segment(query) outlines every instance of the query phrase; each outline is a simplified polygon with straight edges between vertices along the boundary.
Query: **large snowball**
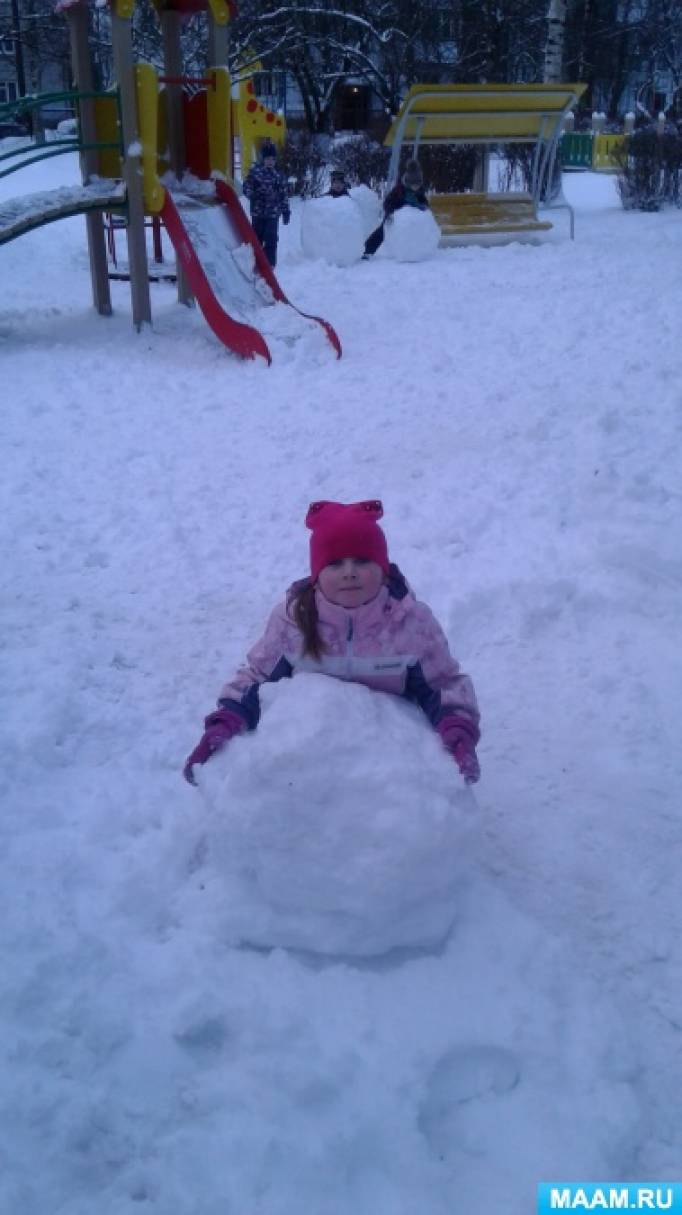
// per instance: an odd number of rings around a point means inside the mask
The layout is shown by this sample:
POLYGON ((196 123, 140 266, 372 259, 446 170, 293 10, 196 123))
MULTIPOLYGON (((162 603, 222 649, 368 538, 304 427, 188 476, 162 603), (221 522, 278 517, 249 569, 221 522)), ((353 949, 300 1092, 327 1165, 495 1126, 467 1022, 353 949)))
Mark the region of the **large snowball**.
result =
POLYGON ((214 899, 225 919, 221 929, 229 939, 260 946, 282 946, 343 955, 371 955, 402 947, 430 947, 442 942, 453 925, 466 871, 471 869, 471 832, 475 822, 475 805, 454 764, 419 710, 394 696, 324 676, 303 674, 262 690, 263 712, 258 731, 236 739, 197 774, 211 814, 208 872, 214 899))
POLYGON ((438 246, 440 238, 440 229, 430 210, 423 211, 411 206, 404 206, 393 214, 393 219, 388 221, 385 226, 385 238, 381 251, 383 255, 401 262, 414 262, 426 260, 433 255, 438 246))
POLYGON ((383 207, 377 194, 366 185, 362 184, 350 189, 350 196, 358 207, 361 213, 365 238, 371 234, 379 225, 383 217, 383 207))
POLYGON ((355 202, 349 197, 335 198, 327 196, 306 201, 302 209, 301 230, 301 244, 305 256, 314 259, 321 259, 333 265, 344 266, 351 265, 359 260, 364 250, 365 233, 362 214, 355 202))

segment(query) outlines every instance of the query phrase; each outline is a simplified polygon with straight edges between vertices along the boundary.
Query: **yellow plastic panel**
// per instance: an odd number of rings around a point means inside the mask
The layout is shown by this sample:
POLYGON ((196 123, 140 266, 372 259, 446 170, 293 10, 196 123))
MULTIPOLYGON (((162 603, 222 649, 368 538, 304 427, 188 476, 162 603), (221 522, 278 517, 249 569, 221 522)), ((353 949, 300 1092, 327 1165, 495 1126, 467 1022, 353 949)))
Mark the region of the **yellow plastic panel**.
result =
POLYGON ((595 170, 616 172, 619 166, 613 155, 615 149, 622 145, 627 137, 622 134, 610 134, 598 134, 593 137, 592 146, 592 166, 595 170))
POLYGON ((225 0, 209 0, 209 4, 213 19, 217 25, 227 25, 230 20, 230 9, 225 0))
POLYGON ((134 13, 135 5, 135 0, 111 0, 111 7, 115 15, 122 19, 131 19, 134 13))
POLYGON ((560 117, 584 91, 586 86, 582 84, 484 85, 414 85, 408 93, 385 139, 385 144, 391 146, 405 114, 409 110, 404 139, 414 140, 417 129, 417 116, 423 116, 420 138, 425 142, 445 142, 471 139, 489 140, 537 139, 544 116, 543 136, 553 135, 560 117))
POLYGON ((157 167, 158 161, 158 88, 156 71, 151 64, 141 63, 135 66, 139 136, 142 147, 143 188, 145 209, 148 213, 154 214, 160 211, 164 203, 165 193, 158 177, 157 167))
POLYGON ((242 80, 239 86, 239 97, 236 107, 236 125, 240 141, 241 153, 241 167, 242 177, 246 176, 257 156, 257 151, 263 140, 268 139, 278 147, 282 148, 286 135, 286 123, 283 115, 271 111, 259 101, 256 95, 252 79, 242 80))
MULTIPOLYGON (((113 143, 120 140, 121 136, 116 98, 113 94, 109 96, 102 96, 94 98, 94 113, 96 136, 97 142, 113 143)), ((98 150, 97 156, 97 169, 98 175, 105 178, 118 179, 122 178, 122 161, 120 153, 116 148, 98 150)))

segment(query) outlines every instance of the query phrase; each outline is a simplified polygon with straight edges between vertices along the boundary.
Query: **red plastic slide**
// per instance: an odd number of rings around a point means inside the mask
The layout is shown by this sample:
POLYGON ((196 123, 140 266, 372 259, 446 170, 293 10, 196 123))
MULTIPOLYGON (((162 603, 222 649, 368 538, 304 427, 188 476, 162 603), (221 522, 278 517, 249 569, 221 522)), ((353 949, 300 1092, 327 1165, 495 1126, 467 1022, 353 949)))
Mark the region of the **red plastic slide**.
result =
POLYGON ((237 354, 251 359, 260 354, 270 365, 271 356, 267 345, 261 334, 252 327, 233 320, 224 310, 214 294, 170 193, 166 189, 164 203, 160 214, 174 247, 179 261, 184 271, 190 288, 207 322, 220 341, 237 354))
MULTIPOLYGON (((271 355, 264 337, 257 328, 233 319, 219 300, 204 269, 196 249, 170 192, 166 190, 161 216, 192 291, 207 322, 220 341, 237 354, 246 358, 261 356, 271 363, 271 355)), ((341 345, 333 327, 321 318, 310 316, 293 306, 283 292, 274 274, 234 191, 225 182, 216 182, 216 201, 201 199, 208 207, 220 205, 238 244, 250 244, 253 248, 256 271, 266 282, 276 301, 287 305, 307 320, 312 320, 321 325, 337 356, 341 357, 341 345)), ((225 258, 231 257, 230 249, 225 247, 225 258)), ((254 301, 258 304, 258 296, 254 293, 254 301)))
POLYGON ((255 261, 257 269, 270 288, 276 300, 290 306, 306 319, 313 320, 323 327, 330 342, 340 359, 342 352, 340 341, 331 324, 322 318, 305 313, 290 302, 282 290, 274 273, 235 192, 226 182, 216 181, 216 194, 218 199, 228 210, 234 227, 243 243, 250 243, 254 249, 255 261))

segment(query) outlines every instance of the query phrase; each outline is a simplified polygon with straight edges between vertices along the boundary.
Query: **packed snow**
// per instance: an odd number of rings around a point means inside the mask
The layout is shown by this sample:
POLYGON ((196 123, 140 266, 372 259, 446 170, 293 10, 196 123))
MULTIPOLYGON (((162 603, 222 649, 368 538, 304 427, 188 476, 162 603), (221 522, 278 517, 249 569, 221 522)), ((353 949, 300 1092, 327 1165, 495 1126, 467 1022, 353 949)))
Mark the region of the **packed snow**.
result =
POLYGON ((379 255, 401 262, 416 262, 426 260, 434 255, 438 247, 440 238, 440 230, 436 221, 430 210, 422 210, 409 206, 405 206, 393 213, 385 222, 385 239, 379 250, 379 255))
POLYGON ((199 195, 194 191, 187 193, 173 189, 173 198, 215 296, 222 306, 234 319, 255 327, 263 334, 277 359, 288 359, 291 346, 300 342, 299 358, 305 351, 310 359, 324 361, 333 359, 335 355, 321 326, 286 303, 276 301, 269 287, 256 269, 253 247, 241 242, 225 207, 217 203, 214 198, 199 195))
POLYGON ((79 209, 93 208, 99 204, 109 204, 114 206, 125 199, 125 190, 121 183, 105 179, 97 179, 86 185, 75 185, 8 198, 0 204, 0 242, 5 241, 15 234, 34 225, 38 221, 49 221, 79 209))
POLYGON ((318 675, 303 675, 275 689, 265 689, 263 721, 256 733, 238 739, 198 777, 211 808, 212 881, 226 890, 224 931, 234 940, 265 946, 276 945, 347 956, 377 955, 394 949, 439 947, 452 929, 471 860, 470 839, 476 822, 472 795, 453 772, 453 762, 418 708, 383 694, 318 675), (283 797, 289 809, 285 817, 281 812, 283 797))
MULTIPOLYGON (((365 186, 354 187, 349 197, 334 198, 328 195, 306 201, 302 208, 300 231, 301 247, 306 258, 324 260, 327 264, 342 267, 351 266, 362 257, 366 238, 379 224, 383 217, 383 211, 376 193, 365 186)), ((380 256, 403 262, 415 262, 425 260, 434 255, 440 241, 440 231, 431 211, 405 206, 390 216, 385 225, 385 238, 380 250, 380 256)))
MULTIPOLYGON (((623 212, 611 177, 567 176, 564 189, 577 210, 575 243, 560 215, 547 237, 497 248, 440 249, 415 265, 381 257, 342 268, 303 256, 299 204, 281 235, 278 275, 290 299, 333 323, 345 349, 342 361, 315 359, 301 342, 270 368, 231 357, 168 283, 153 287, 154 328, 134 332, 126 283, 112 283, 113 318, 92 312, 84 219, 49 225, 0 248, 3 478, 2 879, 2 1082, 0 1086, 0 1210, 23 1215, 245 1215, 446 1215, 483 1208, 528 1215, 541 1179, 678 1179, 682 1105, 680 831, 682 352, 678 303, 682 212, 623 212), (237 739, 188 786, 179 771, 219 693, 290 581, 307 570, 306 506, 315 498, 355 499, 382 496, 390 554, 439 618, 482 703, 481 784, 467 791, 415 711, 363 690, 307 676, 267 688, 259 734, 237 739), (467 813, 451 931, 419 941, 417 912, 434 913, 427 873, 448 860, 432 849, 467 813), (414 847, 403 903, 398 880, 414 847), (328 887, 314 864, 323 853, 328 887)), ((22 170, 26 195, 77 183, 77 161, 69 155, 22 170)), ((18 177, 0 182, 0 200, 16 196, 18 177)))
POLYGON ((301 222, 301 244, 304 254, 311 259, 319 258, 332 265, 349 266, 360 259, 364 250, 365 235, 363 213, 352 198, 344 196, 337 198, 325 196, 308 200, 303 204, 301 222))
POLYGON ((363 237, 367 237, 374 231, 381 221, 383 216, 383 208, 379 197, 377 193, 364 184, 361 184, 350 188, 349 193, 351 198, 361 212, 363 227, 363 237))

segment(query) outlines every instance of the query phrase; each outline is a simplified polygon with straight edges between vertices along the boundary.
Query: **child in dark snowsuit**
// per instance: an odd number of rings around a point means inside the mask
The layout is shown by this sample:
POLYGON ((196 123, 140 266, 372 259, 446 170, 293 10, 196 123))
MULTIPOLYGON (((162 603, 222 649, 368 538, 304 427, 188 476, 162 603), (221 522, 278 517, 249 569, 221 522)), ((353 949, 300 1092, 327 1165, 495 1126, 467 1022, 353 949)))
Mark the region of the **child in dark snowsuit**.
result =
POLYGON ((249 199, 252 225, 271 266, 275 267, 277 258, 278 224, 280 215, 285 226, 289 223, 290 217, 287 183, 285 176, 277 167, 277 156, 275 146, 267 140, 261 148, 260 161, 252 167, 243 184, 244 195, 249 199))
POLYGON ((383 242, 385 234, 385 224, 395 212, 405 206, 412 206, 423 211, 428 210, 428 203, 423 184, 423 179, 418 160, 409 160, 401 181, 397 183, 387 195, 384 201, 384 218, 381 223, 368 237, 365 244, 364 257, 366 258, 374 254, 383 242))
POLYGON ((345 180, 345 176, 342 170, 332 170, 330 176, 330 188, 326 195, 337 198, 342 197, 350 197, 349 191, 345 180))

